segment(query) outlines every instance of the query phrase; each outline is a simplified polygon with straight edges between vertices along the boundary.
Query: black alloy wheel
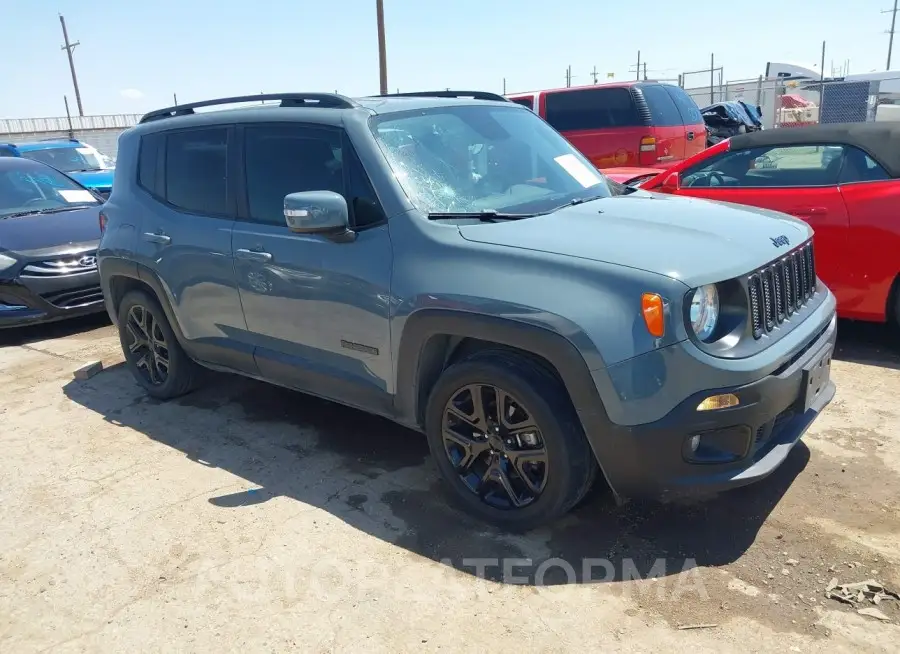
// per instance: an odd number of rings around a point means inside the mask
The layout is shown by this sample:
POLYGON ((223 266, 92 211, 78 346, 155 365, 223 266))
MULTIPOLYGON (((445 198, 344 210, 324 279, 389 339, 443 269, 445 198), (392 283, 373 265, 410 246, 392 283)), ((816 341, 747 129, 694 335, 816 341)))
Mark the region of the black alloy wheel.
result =
POLYGON ((165 334, 158 319, 148 307, 140 304, 135 304, 128 310, 126 326, 127 335, 126 344, 130 355, 135 366, 148 383, 154 386, 160 386, 166 383, 169 376, 169 345, 165 334))
POLYGON ((460 479, 482 502, 496 509, 507 510, 517 509, 527 506, 539 498, 547 483, 549 467, 547 451, 540 427, 527 407, 510 393, 494 385, 473 383, 460 388, 445 405, 442 428, 444 450, 460 479))

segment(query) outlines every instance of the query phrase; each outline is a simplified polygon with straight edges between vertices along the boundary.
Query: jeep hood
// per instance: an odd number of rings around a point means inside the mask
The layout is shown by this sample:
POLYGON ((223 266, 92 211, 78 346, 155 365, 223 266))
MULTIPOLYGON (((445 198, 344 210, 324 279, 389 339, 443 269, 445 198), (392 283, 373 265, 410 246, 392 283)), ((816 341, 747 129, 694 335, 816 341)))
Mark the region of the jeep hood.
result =
POLYGON ((616 196, 565 208, 550 214, 513 221, 460 226, 461 236, 469 241, 575 257, 651 271, 680 280, 691 287, 732 278, 749 272, 769 262, 810 238, 813 233, 807 223, 778 212, 735 204, 637 191, 628 195, 616 196), (789 245, 778 245, 781 236, 787 237, 789 245))

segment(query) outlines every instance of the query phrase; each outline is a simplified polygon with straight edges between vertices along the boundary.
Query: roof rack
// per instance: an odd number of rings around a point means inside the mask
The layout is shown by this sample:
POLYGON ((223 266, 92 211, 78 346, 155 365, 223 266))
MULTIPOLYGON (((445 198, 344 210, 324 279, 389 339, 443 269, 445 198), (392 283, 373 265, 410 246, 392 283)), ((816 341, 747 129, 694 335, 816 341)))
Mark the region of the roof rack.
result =
POLYGON ((76 138, 56 137, 51 137, 49 138, 43 138, 38 140, 41 142, 58 141, 62 141, 79 142, 76 138))
POLYGON ((432 97, 455 98, 470 98, 478 100, 500 101, 509 102, 509 100, 501 95, 489 92, 479 91, 459 91, 445 90, 443 91, 433 91, 411 92, 389 94, 377 96, 378 97, 432 97))
POLYGON ((349 98, 338 94, 328 93, 283 93, 279 94, 262 94, 222 98, 174 106, 156 110, 145 114, 138 123, 144 123, 160 119, 194 114, 196 108, 212 106, 252 102, 261 102, 269 100, 280 100, 280 107, 352 108, 360 106, 349 98))

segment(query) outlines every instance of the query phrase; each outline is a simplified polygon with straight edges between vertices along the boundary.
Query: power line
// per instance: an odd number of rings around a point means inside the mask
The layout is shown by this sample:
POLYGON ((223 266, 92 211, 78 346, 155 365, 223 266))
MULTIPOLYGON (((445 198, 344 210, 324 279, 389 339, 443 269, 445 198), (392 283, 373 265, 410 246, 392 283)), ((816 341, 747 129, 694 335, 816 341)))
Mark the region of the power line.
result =
POLYGON ((898 12, 898 0, 894 0, 893 10, 885 10, 881 13, 892 13, 891 28, 888 33, 889 35, 889 40, 886 71, 891 69, 892 51, 893 42, 895 31, 897 14, 898 12))
POLYGON ((65 45, 60 48, 67 52, 68 60, 78 108, 80 116, 84 117, 84 112, 73 59, 73 51, 76 46, 80 45, 80 42, 70 43, 65 22, 64 16, 60 14, 59 17, 63 33, 65 45))

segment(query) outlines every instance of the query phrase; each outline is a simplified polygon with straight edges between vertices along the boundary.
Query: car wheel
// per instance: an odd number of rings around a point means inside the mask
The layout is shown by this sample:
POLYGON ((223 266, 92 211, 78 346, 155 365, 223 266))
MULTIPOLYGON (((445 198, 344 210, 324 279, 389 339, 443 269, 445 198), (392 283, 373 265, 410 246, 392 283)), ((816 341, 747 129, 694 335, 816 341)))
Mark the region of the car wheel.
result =
POLYGON ((563 384, 539 363, 521 355, 502 351, 479 352, 451 366, 442 374, 431 393, 426 413, 426 432, 431 452, 455 499, 471 514, 510 530, 525 531, 553 521, 573 508, 589 490, 597 474, 597 464, 563 384))
POLYGON ((199 368, 187 355, 181 347, 158 301, 148 293, 141 291, 130 291, 119 305, 118 318, 120 340, 127 365, 137 381, 152 397, 165 400, 184 395, 193 389, 199 368))

